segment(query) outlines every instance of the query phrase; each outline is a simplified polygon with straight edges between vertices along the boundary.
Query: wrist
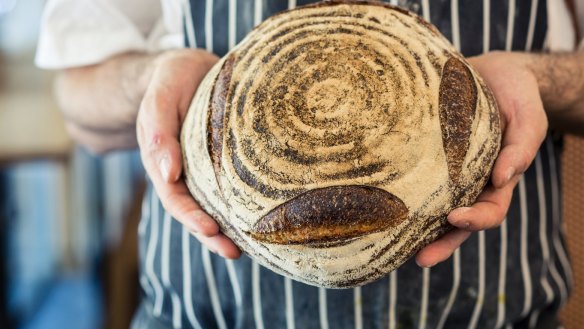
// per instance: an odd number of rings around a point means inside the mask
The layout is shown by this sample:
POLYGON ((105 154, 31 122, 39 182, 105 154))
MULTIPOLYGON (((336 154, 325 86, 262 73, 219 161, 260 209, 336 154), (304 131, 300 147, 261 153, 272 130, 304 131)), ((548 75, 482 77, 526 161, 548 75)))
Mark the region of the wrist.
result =
POLYGON ((150 61, 148 68, 148 72, 144 72, 149 81, 160 70, 172 70, 176 69, 176 66, 184 66, 184 70, 179 72, 193 72, 194 70, 206 72, 217 62, 219 58, 213 54, 201 49, 177 49, 159 53, 150 61))
POLYGON ((545 108, 549 115, 553 116, 555 113, 569 111, 575 108, 577 104, 582 102, 584 90, 584 66, 580 64, 584 62, 584 52, 578 52, 576 53, 529 54, 527 59, 526 66, 534 75, 538 83, 540 95, 545 108))
POLYGON ((150 66, 149 81, 150 88, 156 90, 161 88, 170 91, 163 96, 170 102, 178 107, 180 111, 185 112, 190 103, 198 85, 207 73, 218 61, 218 57, 211 53, 200 49, 177 49, 158 54, 152 61, 150 66))
MULTIPOLYGON (((153 74, 155 66, 155 60, 158 56, 158 54, 128 54, 124 56, 124 60, 119 61, 119 70, 124 73, 122 74, 121 87, 128 104, 134 107, 140 103, 147 89, 153 74)), ((131 121, 132 125, 135 121, 135 115, 131 121)))

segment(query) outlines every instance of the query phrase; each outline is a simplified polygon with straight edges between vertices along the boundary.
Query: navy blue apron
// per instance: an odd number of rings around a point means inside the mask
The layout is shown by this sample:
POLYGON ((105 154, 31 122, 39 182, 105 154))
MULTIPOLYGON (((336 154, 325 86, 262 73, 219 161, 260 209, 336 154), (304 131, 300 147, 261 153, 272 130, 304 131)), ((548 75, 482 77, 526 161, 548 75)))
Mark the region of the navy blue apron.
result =
MULTIPOLYGON (((450 259, 430 269, 421 269, 411 260, 385 278, 357 289, 327 290, 292 281, 258 265, 246 256, 236 261, 227 261, 209 252, 177 222, 165 213, 152 188, 147 192, 140 229, 141 285, 144 292, 143 302, 133 324, 133 328, 235 328, 239 329, 324 328, 559 328, 555 312, 567 298, 572 282, 569 262, 561 229, 558 144, 549 136, 542 146, 534 163, 525 174, 515 192, 506 222, 499 228, 472 235, 450 259)), ((545 0, 487 0, 481 1, 459 0, 399 1, 399 5, 414 11, 428 19, 468 57, 494 50, 538 51, 543 48, 547 21, 545 0)), ((306 4, 315 1, 249 0, 191 0, 184 4, 185 46, 203 48, 222 56, 260 21, 290 6, 306 4)))

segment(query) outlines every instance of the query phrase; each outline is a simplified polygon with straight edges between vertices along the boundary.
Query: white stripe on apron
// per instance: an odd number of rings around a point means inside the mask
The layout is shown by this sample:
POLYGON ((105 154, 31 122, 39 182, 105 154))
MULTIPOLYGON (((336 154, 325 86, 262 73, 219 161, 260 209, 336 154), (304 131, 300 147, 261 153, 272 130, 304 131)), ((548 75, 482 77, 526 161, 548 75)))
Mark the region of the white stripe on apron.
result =
POLYGON ((524 299, 523 308, 520 316, 525 317, 531 308, 532 302, 532 284, 527 249, 528 248, 527 241, 528 219, 527 198, 526 193, 524 176, 521 176, 518 186, 519 188, 519 195, 521 215, 520 214, 521 224, 520 256, 520 262, 524 288, 524 299))

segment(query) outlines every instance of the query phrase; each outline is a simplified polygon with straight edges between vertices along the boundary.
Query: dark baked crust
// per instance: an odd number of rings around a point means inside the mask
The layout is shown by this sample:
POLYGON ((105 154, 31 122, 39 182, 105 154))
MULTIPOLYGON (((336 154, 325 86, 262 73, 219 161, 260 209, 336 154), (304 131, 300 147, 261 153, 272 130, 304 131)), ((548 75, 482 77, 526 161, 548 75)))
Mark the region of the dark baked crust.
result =
POLYGON ((455 57, 451 57, 444 66, 439 91, 439 113, 444 149, 448 166, 449 176, 452 183, 456 184, 459 180, 463 165, 470 143, 471 130, 475 115, 477 100, 477 88, 472 73, 469 69, 462 61, 455 57))
POLYGON ((285 14, 291 11, 295 11, 310 8, 318 8, 334 6, 341 5, 361 5, 376 6, 385 8, 397 11, 401 13, 415 18, 417 22, 423 25, 431 31, 437 36, 442 36, 442 34, 438 31, 436 27, 425 20, 421 17, 412 13, 405 9, 388 3, 385 3, 379 0, 378 1, 374 0, 324 0, 319 2, 318 2, 282 11, 271 17, 274 17, 285 14))
POLYGON ((211 104, 209 113, 208 128, 208 151, 213 164, 216 176, 218 177, 220 173, 223 142, 224 125, 225 103, 229 90, 233 68, 235 61, 235 55, 231 54, 226 60, 215 82, 212 93, 211 104))
POLYGON ((341 241, 376 232, 396 226, 407 218, 408 210, 404 203, 398 197, 381 189, 367 186, 336 186, 311 190, 279 206, 271 211, 256 223, 254 230, 250 233, 252 237, 260 241, 279 244, 295 244, 318 243, 341 241))

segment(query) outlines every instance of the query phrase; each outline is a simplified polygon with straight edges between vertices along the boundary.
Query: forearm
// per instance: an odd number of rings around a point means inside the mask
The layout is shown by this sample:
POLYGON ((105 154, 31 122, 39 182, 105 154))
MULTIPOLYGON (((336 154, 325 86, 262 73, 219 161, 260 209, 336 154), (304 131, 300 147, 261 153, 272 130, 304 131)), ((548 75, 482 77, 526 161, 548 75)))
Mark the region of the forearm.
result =
POLYGON ((584 135, 584 51, 572 53, 561 53, 534 55, 531 56, 530 68, 534 73, 537 79, 541 96, 551 127, 560 131, 582 135, 584 135))
POLYGON ((161 135, 158 131, 151 131, 151 126, 164 122, 180 121, 184 116, 197 86, 206 73, 219 59, 214 55, 200 49, 177 49, 163 52, 155 55, 137 54, 126 54, 115 57, 97 65, 72 69, 62 72, 57 80, 56 87, 57 98, 65 115, 69 132, 77 142, 98 153, 117 149, 137 146, 136 129, 139 113, 144 111, 144 103, 150 108, 154 103, 162 111, 154 118, 146 116, 152 120, 140 123, 142 135, 147 134, 161 135))
POLYGON ((55 82, 55 93, 60 107, 64 114, 69 126, 93 134, 118 134, 129 131, 134 132, 137 113, 140 103, 148 84, 152 69, 151 64, 155 56, 143 54, 122 54, 97 65, 68 69, 60 72, 55 82))

